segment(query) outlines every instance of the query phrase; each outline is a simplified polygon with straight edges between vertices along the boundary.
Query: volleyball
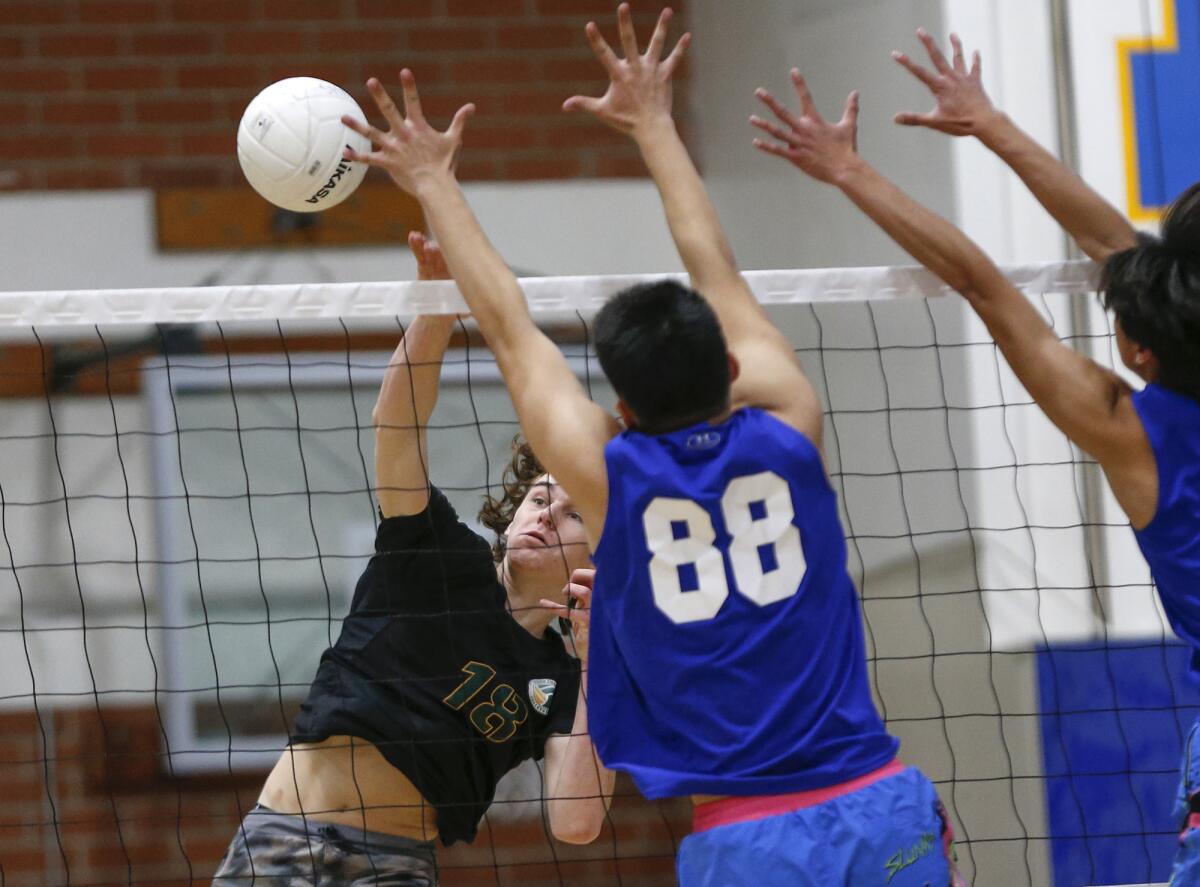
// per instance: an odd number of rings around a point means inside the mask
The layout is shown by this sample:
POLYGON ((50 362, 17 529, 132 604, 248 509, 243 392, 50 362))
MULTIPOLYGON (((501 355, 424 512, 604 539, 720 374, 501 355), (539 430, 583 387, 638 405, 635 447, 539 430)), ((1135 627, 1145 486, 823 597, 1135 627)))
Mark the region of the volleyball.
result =
POLYGON ((342 155, 345 146, 361 152, 370 150, 369 140, 346 127, 339 119, 346 114, 366 122, 361 108, 347 92, 333 84, 313 77, 294 77, 275 82, 261 91, 247 106, 238 128, 237 151, 241 168, 251 186, 270 203, 293 212, 317 212, 339 204, 354 192, 366 173, 365 164, 345 160, 342 155))

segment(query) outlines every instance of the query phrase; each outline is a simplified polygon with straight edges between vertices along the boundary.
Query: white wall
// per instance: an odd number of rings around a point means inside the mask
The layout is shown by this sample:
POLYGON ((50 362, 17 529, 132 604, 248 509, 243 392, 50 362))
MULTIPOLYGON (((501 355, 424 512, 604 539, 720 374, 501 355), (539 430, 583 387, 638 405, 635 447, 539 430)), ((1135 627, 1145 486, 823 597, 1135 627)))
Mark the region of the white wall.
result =
MULTIPOLYGON (((140 190, 98 192, 0 193, 0 242, 5 272, 0 288, 11 291, 92 288, 191 286, 217 272, 225 284, 412 279, 416 268, 405 244, 384 248, 254 251, 244 256, 211 251, 160 253, 155 245, 152 193, 140 190)), ((681 270, 663 222, 656 191, 644 181, 572 181, 537 183, 478 183, 465 188, 486 230, 513 267, 528 274, 584 274, 681 270)))
POLYGON ((906 41, 920 24, 936 32, 942 19, 939 0, 846 0, 837 3, 787 0, 755 0, 752 15, 746 3, 702 2, 691 7, 693 44, 691 102, 696 127, 695 140, 704 171, 742 266, 748 268, 884 265, 911 261, 833 188, 810 181, 782 160, 756 152, 750 140, 760 133, 746 122, 750 114, 766 112, 753 93, 761 85, 796 107, 788 73, 794 65, 804 73, 824 116, 840 116, 845 98, 852 89, 861 89, 860 150, 870 161, 935 210, 948 214, 954 210, 955 183, 949 175, 950 147, 945 138, 915 131, 898 132, 891 120, 894 113, 924 100, 919 88, 890 60, 890 51, 906 41))
MULTIPOLYGON (((1127 191, 1125 145, 1120 103, 1109 98, 1120 94, 1120 77, 1115 42, 1120 39, 1138 38, 1148 43, 1164 36, 1167 27, 1162 0, 1093 0, 1086 4, 1076 3, 1070 6, 1069 24, 1072 56, 1076 71, 1088 75, 1080 79, 1077 109, 1080 133, 1081 173, 1108 200, 1132 215, 1134 207, 1130 206, 1127 191)), ((1157 227, 1152 219, 1134 218, 1140 226, 1152 230, 1157 227)))

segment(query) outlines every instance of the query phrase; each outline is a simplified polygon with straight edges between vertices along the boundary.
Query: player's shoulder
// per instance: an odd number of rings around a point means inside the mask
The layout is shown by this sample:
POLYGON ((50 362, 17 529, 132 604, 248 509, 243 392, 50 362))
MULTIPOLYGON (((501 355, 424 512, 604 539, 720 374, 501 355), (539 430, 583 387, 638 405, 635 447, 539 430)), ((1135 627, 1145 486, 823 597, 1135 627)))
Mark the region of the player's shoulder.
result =
POLYGON ((1162 445, 1177 436, 1187 437, 1200 432, 1200 402, 1151 383, 1137 390, 1123 384, 1121 389, 1115 392, 1104 423, 1096 434, 1103 437, 1103 446, 1094 446, 1098 460, 1105 466, 1136 461, 1140 455, 1144 460, 1152 458, 1151 451, 1160 449, 1162 445))
POLYGON ((1128 429, 1121 443, 1125 445, 1117 449, 1121 458, 1101 459, 1102 464, 1131 461, 1143 452, 1142 460, 1149 462, 1152 473, 1166 471, 1176 467, 1190 472, 1200 452, 1200 399, 1156 384, 1152 383, 1129 395, 1120 411, 1126 414, 1123 424, 1128 429))
POLYGON ((1095 439, 1083 447, 1097 459, 1120 506, 1136 529, 1143 529, 1152 521, 1162 505, 1162 491, 1164 483, 1168 488, 1181 460, 1188 461, 1186 453, 1200 447, 1200 403, 1186 404, 1189 399, 1154 385, 1149 385, 1137 392, 1126 386, 1117 392, 1104 420, 1095 431, 1095 439))
POLYGON ((437 487, 431 485, 424 507, 419 510, 400 513, 384 513, 382 506, 379 511, 380 521, 377 534, 382 537, 419 533, 429 528, 443 528, 461 524, 456 510, 442 491, 437 487))
POLYGON ((820 452, 822 443, 824 416, 822 407, 806 383, 795 392, 777 391, 775 398, 746 397, 747 392, 742 392, 743 396, 734 398, 734 414, 745 413, 754 418, 758 427, 769 426, 773 423, 787 429, 788 433, 801 436, 820 452))
POLYGON ((1136 391, 1127 388, 1129 400, 1135 404, 1140 415, 1185 427, 1200 427, 1200 399, 1153 382, 1136 391))
POLYGON ((806 417, 786 409, 775 409, 767 407, 749 406, 740 409, 735 412, 751 440, 763 438, 772 440, 783 446, 791 453, 813 456, 820 459, 819 441, 806 417))
POLYGON ((700 422, 667 432, 651 435, 628 430, 610 443, 609 452, 610 462, 617 453, 639 464, 643 473, 654 474, 657 460, 688 463, 702 461, 722 452, 755 452, 765 456, 781 448, 786 451, 820 456, 819 443, 805 423, 798 421, 787 412, 756 405, 737 405, 723 418, 700 422))
POLYGON ((400 552, 404 553, 431 552, 442 554, 448 559, 473 555, 490 557, 490 543, 463 522, 452 504, 440 489, 431 486, 428 503, 421 512, 383 517, 377 529, 375 547, 377 554, 400 552))

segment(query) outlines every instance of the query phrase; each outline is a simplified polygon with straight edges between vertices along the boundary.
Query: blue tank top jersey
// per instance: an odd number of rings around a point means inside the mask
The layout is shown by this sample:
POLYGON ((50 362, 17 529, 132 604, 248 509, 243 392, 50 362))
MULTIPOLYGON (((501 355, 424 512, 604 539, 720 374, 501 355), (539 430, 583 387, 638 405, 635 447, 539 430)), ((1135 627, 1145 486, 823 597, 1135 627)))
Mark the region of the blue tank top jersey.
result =
POLYGON ((704 423, 658 436, 626 431, 606 445, 609 498, 605 527, 594 558, 597 571, 591 623, 588 686, 591 732, 601 759, 610 768, 627 771, 648 799, 692 794, 751 795, 785 793, 825 787, 859 777, 892 761, 899 743, 887 733, 871 698, 858 600, 846 567, 846 547, 836 501, 817 449, 804 435, 759 409, 741 409, 720 425, 704 423))
POLYGON ((1194 648, 1188 677, 1200 684, 1200 402, 1155 384, 1150 384, 1133 395, 1133 402, 1147 434, 1155 457, 1158 475, 1158 500, 1154 517, 1135 537, 1150 567, 1165 613, 1174 632, 1194 648))

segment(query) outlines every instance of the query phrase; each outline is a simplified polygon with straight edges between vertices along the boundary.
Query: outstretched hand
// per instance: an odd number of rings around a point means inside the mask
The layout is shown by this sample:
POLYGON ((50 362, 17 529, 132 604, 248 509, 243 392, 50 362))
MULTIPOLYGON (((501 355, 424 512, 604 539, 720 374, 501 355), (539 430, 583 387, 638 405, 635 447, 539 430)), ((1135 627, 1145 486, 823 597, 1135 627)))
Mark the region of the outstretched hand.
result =
POLYGON ((403 116, 378 78, 368 79, 367 87, 389 127, 386 132, 347 116, 342 117, 343 124, 368 138, 375 150, 363 154, 347 147, 342 154, 345 158, 385 170, 400 188, 413 195, 422 178, 439 173, 452 173, 456 165, 466 120, 475 110, 473 103, 459 108, 446 132, 438 132, 424 119, 414 76, 410 70, 404 69, 400 73, 404 102, 403 116))
POLYGON ((668 8, 663 9, 644 54, 640 54, 629 5, 623 2, 618 8, 618 28, 625 58, 618 58, 605 40, 594 21, 586 25, 586 33, 594 53, 610 78, 610 85, 602 97, 573 96, 564 102, 563 109, 568 112, 585 111, 616 130, 628 133, 647 123, 663 117, 670 118, 672 103, 672 78, 692 38, 685 32, 669 55, 662 57, 672 11, 668 8))
POLYGON ((854 164, 858 157, 856 143, 859 94, 856 90, 847 98, 842 119, 836 123, 827 122, 818 111, 805 81, 797 69, 792 69, 791 78, 800 102, 801 112, 799 118, 763 88, 758 89, 755 94, 775 115, 780 124, 755 116, 749 118, 752 124, 779 141, 771 142, 756 138, 753 143, 758 149, 788 160, 807 174, 820 181, 833 183, 854 164))
POLYGON ((567 600, 565 604, 545 599, 540 600, 540 606, 552 611, 559 617, 570 621, 575 654, 585 669, 588 661, 588 633, 590 625, 590 606, 596 570, 588 568, 581 568, 573 571, 568 584, 564 589, 567 600))
POLYGON ((971 67, 967 68, 961 41, 956 34, 949 35, 953 51, 952 61, 948 60, 932 37, 922 29, 916 33, 927 50, 935 71, 931 71, 900 52, 893 52, 893 58, 929 88, 935 99, 936 104, 933 110, 924 114, 905 112, 897 114, 894 119, 897 124, 908 126, 922 126, 956 136, 976 135, 982 124, 996 110, 982 86, 980 53, 974 51, 971 67))
POLYGON ((411 231, 408 235, 408 243, 417 263, 418 280, 446 280, 453 278, 439 246, 436 242, 427 238, 425 234, 417 231, 411 231))

